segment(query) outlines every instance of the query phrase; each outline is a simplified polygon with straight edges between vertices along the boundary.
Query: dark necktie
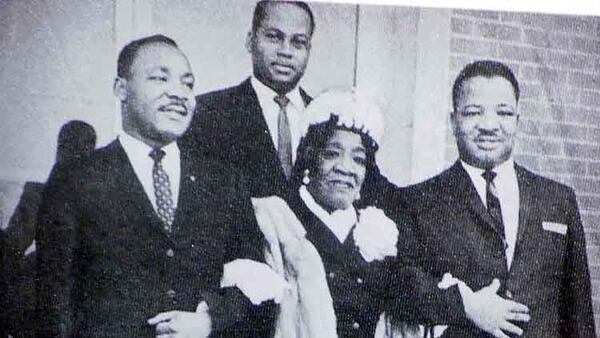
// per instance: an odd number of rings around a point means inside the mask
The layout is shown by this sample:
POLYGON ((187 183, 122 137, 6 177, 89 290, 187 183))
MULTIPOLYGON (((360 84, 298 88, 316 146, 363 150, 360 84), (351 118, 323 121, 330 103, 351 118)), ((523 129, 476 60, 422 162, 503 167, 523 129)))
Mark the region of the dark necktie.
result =
POLYGON ((291 172, 293 163, 292 158, 292 154, 291 133, 286 110, 289 100, 286 96, 278 96, 273 99, 279 105, 280 109, 278 116, 278 157, 285 175, 289 179, 291 172))
POLYGON ((162 158, 165 156, 165 152, 160 149, 155 149, 150 152, 149 156, 154 160, 153 170, 152 171, 154 191, 156 199, 157 213, 159 217, 163 222, 164 227, 167 232, 170 233, 172 229, 171 229, 174 219, 175 210, 173 205, 173 201, 169 178, 161 163, 162 158))
POLYGON ((502 216, 501 207, 496 187, 493 181, 496 176, 495 172, 490 170, 486 170, 482 175, 486 182, 486 202, 488 211, 497 226, 497 230, 499 231, 503 238, 505 237, 504 230, 504 226, 502 216))

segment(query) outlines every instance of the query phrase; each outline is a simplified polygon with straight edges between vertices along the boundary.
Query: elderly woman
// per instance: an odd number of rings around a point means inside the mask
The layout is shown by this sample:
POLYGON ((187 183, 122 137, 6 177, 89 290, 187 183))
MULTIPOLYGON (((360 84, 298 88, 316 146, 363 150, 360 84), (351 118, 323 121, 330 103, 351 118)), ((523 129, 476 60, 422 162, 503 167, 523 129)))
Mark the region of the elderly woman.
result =
POLYGON ((365 199, 365 195, 372 196, 386 180, 380 176, 374 158, 383 132, 383 119, 376 105, 350 91, 330 90, 317 97, 304 112, 305 131, 297 151, 297 159, 291 178, 297 189, 286 198, 286 203, 277 197, 255 199, 253 203, 259 224, 268 242, 267 263, 289 284, 285 292, 279 291, 276 297, 270 296, 277 288, 264 286, 261 292, 280 303, 280 312, 275 337, 412 337, 418 335, 420 329, 402 324, 392 326, 382 315, 387 309, 396 312, 401 297, 396 276, 398 265, 396 258, 399 229, 382 211, 374 207, 371 198, 365 199))
POLYGON ((328 91, 315 98, 303 114, 306 118, 306 132, 300 142, 292 178, 298 188, 297 193, 288 198, 288 203, 306 230, 306 237, 316 248, 322 260, 337 320, 337 333, 340 337, 357 336, 374 336, 377 322, 388 301, 394 298, 392 283, 393 258, 397 252, 396 246, 398 234, 397 226, 381 210, 368 206, 370 201, 361 201, 361 191, 368 182, 375 168, 375 156, 383 131, 383 119, 376 105, 350 91, 328 91))

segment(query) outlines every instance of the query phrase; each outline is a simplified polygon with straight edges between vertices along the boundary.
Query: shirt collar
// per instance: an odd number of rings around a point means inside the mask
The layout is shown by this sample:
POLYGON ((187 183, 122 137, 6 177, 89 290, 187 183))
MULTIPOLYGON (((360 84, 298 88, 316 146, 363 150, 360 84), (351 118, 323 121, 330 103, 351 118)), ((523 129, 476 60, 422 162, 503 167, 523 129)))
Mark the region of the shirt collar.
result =
MULTIPOLYGON (((269 105, 274 103, 274 98, 278 95, 275 91, 264 84, 257 79, 253 76, 251 76, 251 82, 252 86, 256 93, 260 103, 264 108, 266 101, 269 105)), ((290 102, 296 109, 300 110, 304 109, 305 104, 303 99, 300 93, 299 86, 297 86, 285 95, 290 101, 290 102)))
MULTIPOLYGON (((140 140, 123 131, 119 133, 118 138, 120 142, 126 153, 132 162, 137 162, 140 160, 145 160, 150 159, 149 155, 153 148, 148 145, 140 140)), ((172 142, 161 148, 165 153, 163 160, 169 161, 173 159, 179 159, 180 151, 176 142, 172 142)))
MULTIPOLYGON (((496 173, 498 177, 506 177, 509 175, 514 175, 515 173, 514 165, 514 161, 511 156, 510 158, 499 165, 491 169, 493 171, 496 173)), ((463 167, 467 172, 472 179, 478 178, 483 180, 482 175, 485 170, 468 164, 461 159, 460 161, 463 167)))

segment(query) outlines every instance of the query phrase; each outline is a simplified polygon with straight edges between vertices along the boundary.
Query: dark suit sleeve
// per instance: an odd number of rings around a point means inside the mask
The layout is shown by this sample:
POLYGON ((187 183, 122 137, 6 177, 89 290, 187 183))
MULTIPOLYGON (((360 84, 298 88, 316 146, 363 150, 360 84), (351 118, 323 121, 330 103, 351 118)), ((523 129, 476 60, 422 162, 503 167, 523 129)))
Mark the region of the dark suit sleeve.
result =
POLYGON ((569 190, 567 215, 569 224, 569 230, 565 266, 564 264, 563 282, 561 296, 561 329, 565 337, 596 337, 595 333, 593 311, 591 297, 591 289, 587 258, 584 232, 579 213, 575 196, 572 190, 569 190))
MULTIPOLYGON (((257 306, 253 305, 245 295, 237 288, 223 288, 217 292, 205 295, 214 330, 223 330, 233 336, 242 336, 255 337, 270 336, 273 326, 276 308, 273 301, 265 302, 257 306)), ((230 203, 230 213, 227 255, 224 261, 228 262, 240 258, 245 258, 264 263, 263 249, 266 243, 258 226, 251 203, 250 197, 246 189, 244 181, 237 171, 231 171, 231 175, 234 180, 233 188, 230 192, 231 196, 230 203)))
POLYGON ((43 195, 43 200, 38 217, 38 223, 36 235, 37 257, 37 312, 38 320, 37 337, 68 337, 73 336, 74 318, 74 308, 72 296, 74 290, 75 276, 74 259, 75 255, 77 219, 75 211, 75 190, 70 188, 71 185, 61 180, 49 180, 48 185, 43 195))
POLYGON ((435 325, 441 324, 446 325, 464 326, 469 325, 458 288, 454 286, 444 290, 440 289, 437 285, 440 279, 435 277, 427 271, 423 247, 423 239, 419 236, 418 225, 418 213, 420 209, 408 208, 406 198, 411 196, 403 189, 398 189, 394 191, 389 191, 386 200, 390 212, 390 216, 396 223, 399 229, 398 250, 395 273, 394 297, 390 305, 390 311, 394 319, 410 323, 418 324, 435 325))

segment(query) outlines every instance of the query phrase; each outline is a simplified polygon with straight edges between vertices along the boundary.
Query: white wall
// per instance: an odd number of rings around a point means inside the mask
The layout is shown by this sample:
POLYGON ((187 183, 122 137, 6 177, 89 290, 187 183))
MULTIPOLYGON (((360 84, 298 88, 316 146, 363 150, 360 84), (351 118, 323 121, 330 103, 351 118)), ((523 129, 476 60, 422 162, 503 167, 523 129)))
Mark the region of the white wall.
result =
POLYGON ((22 181, 29 180, 44 181, 54 160, 56 148, 56 137, 62 124, 75 118, 86 121, 95 127, 101 141, 106 141, 111 136, 114 120, 112 113, 114 109, 111 87, 114 74, 113 45, 113 34, 114 4, 110 1, 80 0, 76 1, 56 0, 50 5, 47 1, 28 0, 0 1, 0 92, 0 117, 2 121, 0 125, 0 179, 22 181))
MULTIPOLYGON (((254 1, 231 1, 155 0, 153 11, 153 31, 165 33, 175 39, 190 58, 197 82, 196 91, 200 93, 237 84, 251 74, 250 56, 245 49, 245 39, 250 28, 254 6, 254 1)), ((355 40, 355 5, 311 4, 315 17, 316 29, 313 39, 311 55, 306 74, 301 83, 310 93, 315 94, 328 86, 351 86, 353 79, 355 40)))
MULTIPOLYGON (((254 1, 192 0, 168 0, 138 1, 134 0, 104 1, 82 0, 75 2, 53 1, 52 6, 36 0, 0 1, 0 87, 1 110, 0 141, 4 145, 0 149, 0 181, 45 181, 54 160, 57 134, 62 125, 73 118, 83 120, 95 127, 101 146, 111 140, 118 129, 118 107, 112 94, 112 83, 115 73, 117 52, 131 39, 154 33, 162 33, 173 37, 189 57, 197 79, 196 94, 237 84, 251 73, 250 57, 244 47, 247 32, 250 27, 254 1)), ((428 81, 436 81, 437 73, 424 74, 426 64, 419 60, 436 51, 430 46, 439 46, 439 41, 422 33, 437 17, 421 15, 422 9, 402 7, 362 6, 344 4, 311 3, 317 21, 310 62, 301 84, 313 95, 330 86, 351 86, 355 83, 376 98, 386 114, 386 135, 377 159, 384 173, 400 185, 415 181, 413 162, 437 169, 433 160, 419 161, 419 154, 432 145, 414 141, 414 126, 422 126, 432 115, 421 115, 421 111, 434 110, 439 101, 429 99, 428 81), (416 83, 419 77, 425 77, 425 83, 416 83), (420 103, 421 98, 427 100, 426 106, 420 103)), ((447 17, 446 11, 428 10, 441 18, 447 17)), ((438 28, 447 31, 449 23, 442 20, 438 28)), ((433 92, 442 95, 443 88, 433 92)), ((442 44, 439 51, 448 47, 442 44)))

